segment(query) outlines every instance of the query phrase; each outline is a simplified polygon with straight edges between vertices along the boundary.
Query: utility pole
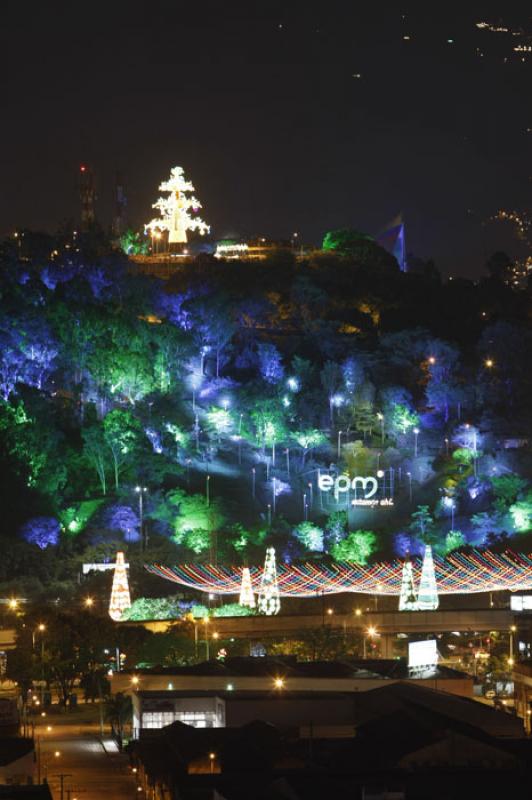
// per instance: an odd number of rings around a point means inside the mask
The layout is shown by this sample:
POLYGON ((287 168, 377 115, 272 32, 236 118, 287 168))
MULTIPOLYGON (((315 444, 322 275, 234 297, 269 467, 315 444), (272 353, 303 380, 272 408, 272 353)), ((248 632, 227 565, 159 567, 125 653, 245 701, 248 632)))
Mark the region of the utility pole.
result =
POLYGON ((60 780, 60 800, 64 800, 64 779, 68 777, 72 777, 73 776, 71 774, 63 773, 57 775, 53 776, 55 778, 59 778, 60 780))

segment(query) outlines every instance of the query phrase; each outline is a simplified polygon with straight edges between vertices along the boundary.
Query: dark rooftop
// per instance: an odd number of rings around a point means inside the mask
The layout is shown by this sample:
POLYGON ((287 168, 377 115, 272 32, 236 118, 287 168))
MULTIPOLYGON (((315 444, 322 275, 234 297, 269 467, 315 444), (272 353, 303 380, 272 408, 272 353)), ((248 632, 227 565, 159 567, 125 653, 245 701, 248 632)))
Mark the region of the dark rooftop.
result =
MULTIPOLYGON (((368 659, 337 661, 299 661, 294 657, 232 657, 223 661, 213 660, 193 665, 177 667, 168 667, 158 666, 140 670, 144 674, 176 676, 215 676, 231 678, 242 677, 268 677, 281 676, 285 678, 323 678, 328 679, 380 678, 398 680, 410 678, 408 666, 405 659, 368 659)), ((465 673, 438 665, 433 678, 462 679, 469 677, 465 673)), ((129 670, 137 674, 139 670, 129 670)))
POLYGON ((0 800, 52 800, 52 796, 47 785, 33 786, 12 786, 0 785, 0 800))
POLYGON ((8 765, 33 751, 34 747, 34 740, 30 738, 16 737, 2 737, 0 740, 0 766, 8 765))

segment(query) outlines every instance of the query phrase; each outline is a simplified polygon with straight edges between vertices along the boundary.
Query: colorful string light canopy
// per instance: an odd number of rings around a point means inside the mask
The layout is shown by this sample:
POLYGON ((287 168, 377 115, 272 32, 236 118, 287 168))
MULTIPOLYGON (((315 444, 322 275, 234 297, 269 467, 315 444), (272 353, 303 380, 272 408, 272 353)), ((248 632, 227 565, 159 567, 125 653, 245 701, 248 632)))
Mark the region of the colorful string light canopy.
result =
MULTIPOLYGON (((298 566, 278 565, 277 580, 280 597, 308 597, 345 592, 385 595, 399 595, 402 581, 403 561, 396 560, 364 566, 351 563, 338 563, 333 566, 309 564, 298 566)), ((464 594, 507 590, 512 591, 532 590, 532 555, 518 554, 508 551, 502 554, 474 551, 470 553, 455 553, 445 559, 434 557, 434 564, 438 594, 464 594)), ((195 590, 223 595, 240 593, 242 581, 242 567, 232 567, 198 564, 170 567, 155 564, 145 565, 148 572, 195 590)), ((250 567, 252 590, 259 593, 263 571, 261 567, 250 567)), ((421 559, 412 561, 413 578, 417 583, 420 579, 421 559)))

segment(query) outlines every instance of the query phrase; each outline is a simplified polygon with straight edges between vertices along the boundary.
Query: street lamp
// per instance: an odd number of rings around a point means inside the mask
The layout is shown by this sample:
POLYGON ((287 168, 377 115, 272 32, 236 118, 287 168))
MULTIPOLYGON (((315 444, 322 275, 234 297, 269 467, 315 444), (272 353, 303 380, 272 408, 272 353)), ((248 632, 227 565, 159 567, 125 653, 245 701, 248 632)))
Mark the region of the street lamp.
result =
POLYGON ((413 431, 415 440, 414 447, 414 457, 417 457, 418 453, 418 438, 419 432, 420 432, 418 428, 414 428, 413 431))
POLYGON ((407 475, 409 483, 409 498, 411 504, 412 502, 412 476, 411 472, 406 472, 407 475))
POLYGON ((377 628, 371 624, 367 629, 364 636, 363 641, 363 656, 365 660, 367 657, 367 640, 375 638, 378 634, 377 628))
MULTIPOLYGON (((46 628, 45 624, 41 623, 40 623, 35 630, 32 631, 32 647, 34 650, 35 646, 35 634, 38 630, 39 633, 43 633, 46 629, 46 628)), ((42 640, 41 641, 43 644, 42 640)))
POLYGON ((509 654, 508 663, 511 667, 514 662, 513 654, 514 656, 514 634, 517 630, 517 628, 514 624, 510 627, 509 648, 509 654))

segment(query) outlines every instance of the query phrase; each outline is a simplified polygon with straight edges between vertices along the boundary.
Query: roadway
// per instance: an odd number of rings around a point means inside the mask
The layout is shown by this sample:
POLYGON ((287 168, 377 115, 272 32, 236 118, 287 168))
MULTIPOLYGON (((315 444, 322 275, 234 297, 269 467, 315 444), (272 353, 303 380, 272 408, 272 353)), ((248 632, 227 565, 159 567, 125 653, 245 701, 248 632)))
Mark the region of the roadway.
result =
MULTIPOLYGON (((98 723, 83 719, 87 715, 82 708, 62 716, 59 720, 56 714, 49 714, 44 722, 36 726, 35 735, 39 738, 40 749, 41 781, 46 775, 54 800, 128 800, 145 796, 137 791, 137 782, 128 765, 127 755, 119 753, 115 743, 108 734, 100 739, 98 723), (61 794, 61 774, 63 774, 63 793, 61 794), (51 731, 47 730, 47 726, 51 726, 51 731)), ((91 707, 88 717, 93 716, 91 707)))
POLYGON ((466 610, 448 610, 405 612, 389 611, 372 611, 363 613, 358 616, 353 612, 346 614, 340 613, 312 615, 280 615, 269 617, 262 616, 226 618, 220 617, 212 619, 209 627, 212 633, 216 632, 220 638, 243 638, 258 639, 297 634, 306 630, 319 627, 325 624, 348 631, 362 631, 370 626, 375 627, 381 635, 439 633, 456 631, 465 632, 508 631, 514 622, 514 613, 509 609, 468 609, 466 610))

